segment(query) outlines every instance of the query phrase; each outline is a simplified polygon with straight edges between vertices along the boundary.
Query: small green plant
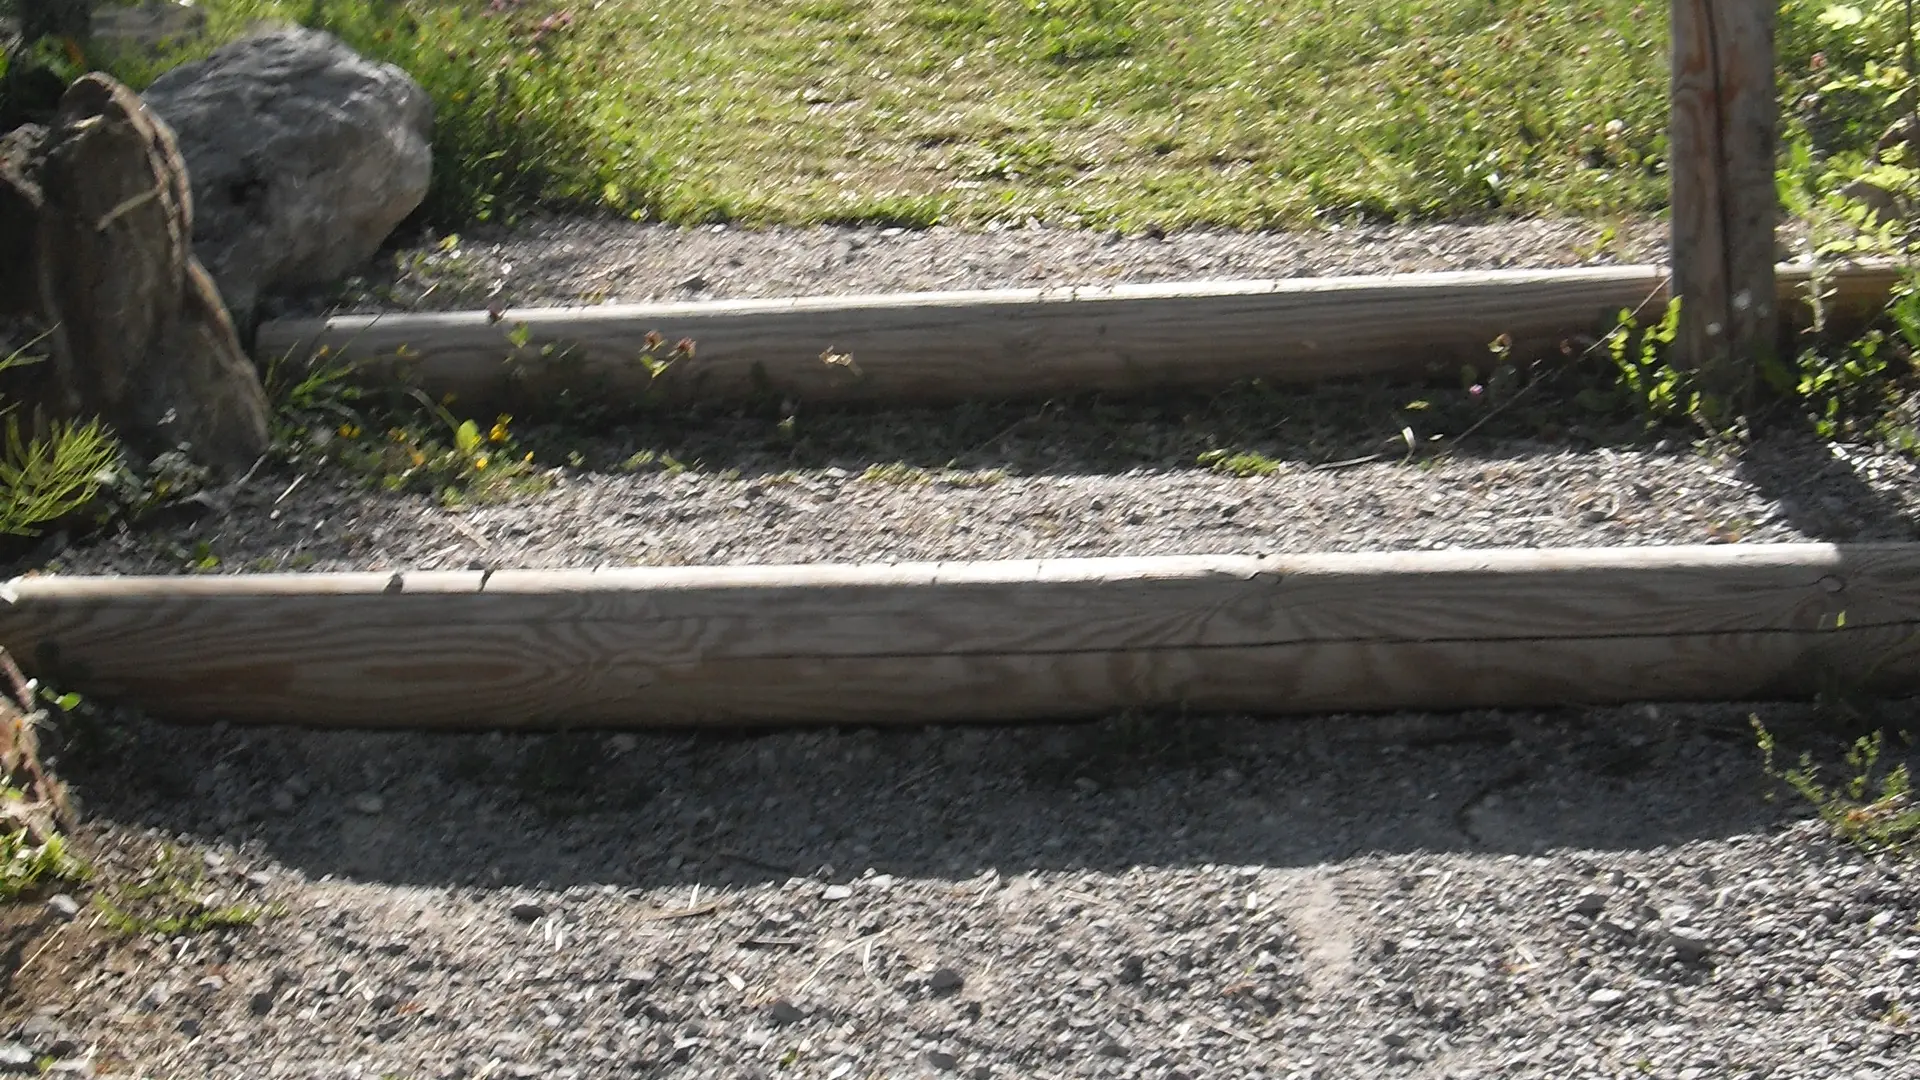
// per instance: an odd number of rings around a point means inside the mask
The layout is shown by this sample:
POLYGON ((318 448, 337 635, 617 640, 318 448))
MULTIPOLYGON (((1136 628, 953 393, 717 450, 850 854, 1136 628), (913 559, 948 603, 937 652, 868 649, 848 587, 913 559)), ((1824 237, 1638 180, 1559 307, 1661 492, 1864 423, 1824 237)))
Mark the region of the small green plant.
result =
POLYGON ((278 909, 259 905, 223 902, 204 887, 204 868, 198 859, 169 845, 162 845, 152 866, 136 881, 114 886, 94 895, 94 903, 107 924, 123 934, 172 936, 203 933, 214 929, 253 926, 264 917, 278 913, 278 909))
POLYGON ((1200 454, 1197 459, 1198 464, 1218 472, 1241 478, 1251 478, 1271 475, 1280 470, 1280 464, 1267 456, 1252 452, 1238 452, 1222 449, 1215 449, 1200 454))
POLYGON ((1696 415, 1700 402, 1691 374, 1674 367, 1669 360, 1669 350, 1679 327, 1680 297, 1670 299, 1660 320, 1644 328, 1631 310, 1622 309, 1615 327, 1606 335, 1606 349, 1619 378, 1619 385, 1632 409, 1651 427, 1696 415))
POLYGON ((1843 756, 1849 774, 1837 785, 1824 784, 1810 752, 1803 752, 1796 766, 1781 768, 1777 763, 1777 745, 1774 736, 1755 715, 1751 721, 1763 758, 1763 768, 1768 776, 1787 785, 1814 807, 1823 821, 1840 837, 1869 855, 1902 855, 1920 833, 1920 806, 1913 798, 1910 773, 1904 761, 1888 767, 1884 762, 1885 734, 1882 730, 1857 738, 1843 756))
MULTIPOLYGON (((0 902, 11 902, 48 881, 85 879, 86 867, 68 852, 63 837, 57 833, 37 840, 26 827, 9 831, 0 831, 0 902)), ((8 789, 2 794, 9 799, 19 797, 16 791, 8 789)))

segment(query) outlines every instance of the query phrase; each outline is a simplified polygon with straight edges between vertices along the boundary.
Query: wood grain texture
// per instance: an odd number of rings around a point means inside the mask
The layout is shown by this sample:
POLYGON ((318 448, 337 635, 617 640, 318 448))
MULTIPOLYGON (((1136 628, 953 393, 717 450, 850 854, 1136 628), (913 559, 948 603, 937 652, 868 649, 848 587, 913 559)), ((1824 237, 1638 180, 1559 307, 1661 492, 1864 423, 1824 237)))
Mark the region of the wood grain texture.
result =
POLYGON ((1180 706, 1277 712, 1552 705, 1662 699, 1805 695, 1838 676, 1920 689, 1920 545, 1738 545, 1703 547, 1363 554, 1286 557, 1180 557, 861 566, 666 568, 588 571, 68 579, 16 578, 0 611, 0 644, 61 686, 104 697, 128 697, 165 716, 355 726, 503 726, 1011 720, 1093 715, 1124 707, 1180 706))
POLYGON ((1756 382, 1757 366, 1778 351, 1778 312, 1768 301, 1776 296, 1774 254, 1777 199, 1775 184, 1776 103, 1774 64, 1775 5, 1742 0, 1672 0, 1669 162, 1672 259, 1676 292, 1682 297, 1681 324, 1675 346, 1676 363, 1699 371, 1703 389, 1719 402, 1714 411, 1730 416, 1744 412, 1756 382))
MULTIPOLYGON (((255 344, 258 358, 303 363, 319 349, 394 368, 435 396, 453 393, 473 408, 517 404, 562 390, 630 401, 651 393, 665 400, 717 400, 769 394, 805 401, 927 402, 1214 387, 1253 377, 1291 383, 1380 374, 1415 374, 1486 362, 1491 340, 1507 333, 1521 358, 1551 353, 1570 334, 1595 334, 1622 308, 1665 302, 1666 273, 1658 266, 1501 271, 1041 290, 1011 290, 509 310, 497 322, 484 312, 342 317, 265 323, 255 344), (697 342, 697 355, 655 378, 636 359, 649 331, 697 342), (828 351, 851 356, 854 368, 822 361, 828 351), (523 346, 509 339, 524 327, 523 346)), ((1869 266, 1835 272, 1830 281, 1832 311, 1839 320, 1883 300, 1895 277, 1891 267, 1869 266)), ((1809 280, 1806 268, 1785 268, 1776 287, 1781 301, 1791 303, 1809 280)))

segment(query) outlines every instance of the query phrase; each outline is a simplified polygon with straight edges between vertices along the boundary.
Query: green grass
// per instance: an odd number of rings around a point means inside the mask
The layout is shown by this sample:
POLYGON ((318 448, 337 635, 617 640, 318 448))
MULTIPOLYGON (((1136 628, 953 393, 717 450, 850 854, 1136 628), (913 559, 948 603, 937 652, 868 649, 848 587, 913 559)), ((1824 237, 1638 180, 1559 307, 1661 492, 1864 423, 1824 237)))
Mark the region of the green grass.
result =
MULTIPOLYGON (((361 50, 402 64, 435 93, 441 127, 429 216, 448 222, 509 213, 533 201, 594 206, 674 221, 978 223, 1028 218, 1096 226, 1293 226, 1319 217, 1405 219, 1550 212, 1609 213, 1656 210, 1665 202, 1666 5, 1648 0, 862 0, 696 0, 670 5, 614 0, 588 10, 550 0, 460 0, 204 0, 218 40, 262 16, 329 26, 361 50)), ((1885 48, 1874 26, 1839 29, 1819 21, 1825 2, 1785 0, 1778 39, 1786 101, 1817 84, 1809 57, 1822 50, 1831 70, 1885 48)), ((1834 92, 1821 121, 1821 139, 1857 151, 1871 133, 1845 119, 1852 91, 1834 92)), ((158 65, 122 61, 116 66, 138 88, 158 65)))
POLYGON ((254 926, 263 917, 279 913, 277 908, 248 904, 224 903, 208 893, 204 880, 204 869, 196 855, 163 846, 152 865, 139 879, 106 888, 94 896, 94 904, 107 924, 123 934, 170 936, 204 933, 216 929, 254 926))

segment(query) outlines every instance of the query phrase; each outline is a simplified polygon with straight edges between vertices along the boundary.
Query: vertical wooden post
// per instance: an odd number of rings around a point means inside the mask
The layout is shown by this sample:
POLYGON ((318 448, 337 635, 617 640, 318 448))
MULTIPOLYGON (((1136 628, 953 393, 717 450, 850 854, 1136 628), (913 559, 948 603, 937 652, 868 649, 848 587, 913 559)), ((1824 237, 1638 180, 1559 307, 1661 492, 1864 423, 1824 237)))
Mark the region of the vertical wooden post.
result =
POLYGON ((1759 365, 1768 361, 1778 347, 1774 276, 1777 199, 1775 169, 1777 107, 1774 60, 1775 0, 1671 0, 1671 111, 1668 162, 1670 178, 1671 254, 1675 293, 1682 301, 1673 362, 1698 373, 1706 420, 1720 428, 1743 414, 1749 405, 1759 365))

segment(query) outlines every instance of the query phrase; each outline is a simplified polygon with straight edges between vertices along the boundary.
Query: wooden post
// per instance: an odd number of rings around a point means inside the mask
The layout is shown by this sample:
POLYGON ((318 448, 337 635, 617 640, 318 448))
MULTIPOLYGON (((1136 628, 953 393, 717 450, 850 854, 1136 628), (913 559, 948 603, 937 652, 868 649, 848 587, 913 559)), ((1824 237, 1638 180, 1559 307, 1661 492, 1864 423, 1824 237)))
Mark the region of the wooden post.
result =
POLYGON ((1760 369, 1778 347, 1774 255, 1777 196, 1775 185, 1776 102, 1773 43, 1777 9, 1773 0, 1671 0, 1671 109, 1669 151, 1671 234, 1674 291, 1682 300, 1674 357, 1677 366, 1699 372, 1703 419, 1719 428, 1745 413, 1760 369))

